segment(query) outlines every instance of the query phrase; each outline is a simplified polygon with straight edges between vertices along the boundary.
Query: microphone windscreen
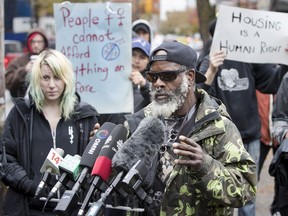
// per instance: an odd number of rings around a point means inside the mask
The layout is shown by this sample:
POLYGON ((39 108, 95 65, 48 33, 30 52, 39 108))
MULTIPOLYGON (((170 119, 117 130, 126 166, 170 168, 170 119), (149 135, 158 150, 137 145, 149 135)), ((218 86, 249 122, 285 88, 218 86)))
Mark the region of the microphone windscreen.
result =
POLYGON ((125 170, 129 170, 138 160, 144 160, 146 165, 150 166, 154 158, 165 140, 165 128, 163 123, 160 119, 152 117, 147 117, 142 120, 139 125, 135 131, 128 140, 123 143, 123 144, 118 150, 112 160, 112 166, 116 168, 120 168, 125 170))
POLYGON ((50 173, 56 175, 60 175, 59 166, 59 165, 62 161, 63 160, 64 150, 60 148, 55 148, 57 149, 52 148, 51 149, 48 154, 41 168, 40 167, 40 172, 43 173, 49 170, 50 173))
POLYGON ((97 158, 92 171, 91 174, 100 176, 102 179, 106 181, 109 177, 112 169, 112 159, 115 154, 120 146, 124 144, 122 143, 126 140, 127 136, 127 130, 123 125, 119 124, 113 129, 110 136, 107 139, 100 152, 98 158, 97 158))
POLYGON ((64 157, 63 161, 59 164, 59 169, 61 174, 64 173, 68 174, 69 178, 73 180, 74 181, 76 181, 81 171, 80 166, 81 156, 77 155, 72 156, 68 154, 64 157))
POLYGON ((84 151, 80 163, 81 166, 86 167, 90 169, 92 169, 93 166, 98 155, 99 155, 100 151, 106 140, 109 136, 116 125, 113 123, 109 122, 105 122, 99 129, 96 134, 92 137, 84 151))

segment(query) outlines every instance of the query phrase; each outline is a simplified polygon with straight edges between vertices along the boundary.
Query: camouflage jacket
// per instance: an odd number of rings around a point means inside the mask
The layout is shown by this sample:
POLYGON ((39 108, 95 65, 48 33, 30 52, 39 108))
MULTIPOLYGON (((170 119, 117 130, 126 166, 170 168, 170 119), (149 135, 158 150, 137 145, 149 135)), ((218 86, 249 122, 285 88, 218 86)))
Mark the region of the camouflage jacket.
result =
MULTIPOLYGON (((196 215, 215 216, 226 215, 233 215, 234 207, 238 208, 243 206, 255 196, 256 192, 256 166, 252 159, 243 146, 242 140, 239 131, 231 120, 222 102, 211 97, 203 90, 198 90, 198 100, 200 103, 197 110, 194 126, 191 129, 189 135, 192 139, 202 146, 205 155, 203 165, 199 170, 192 172, 187 166, 174 165, 173 170, 171 173, 164 192, 160 216, 196 215)), ((144 110, 144 115, 149 117, 149 105, 144 110)))

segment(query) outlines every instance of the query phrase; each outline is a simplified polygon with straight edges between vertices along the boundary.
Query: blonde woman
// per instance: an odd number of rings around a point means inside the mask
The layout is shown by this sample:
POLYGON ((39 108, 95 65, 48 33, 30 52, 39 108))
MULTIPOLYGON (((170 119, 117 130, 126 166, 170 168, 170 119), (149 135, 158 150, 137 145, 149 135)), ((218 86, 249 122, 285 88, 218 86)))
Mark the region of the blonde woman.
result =
MULTIPOLYGON (((1 141, 6 150, 7 164, 4 169, 5 173, 2 180, 9 187, 6 196, 6 202, 4 205, 4 210, 7 215, 43 215, 41 211, 44 203, 34 196, 37 187, 41 179, 40 169, 51 148, 60 148, 64 150, 65 154, 75 155, 76 154, 82 155, 89 139, 89 133, 97 121, 97 112, 93 107, 80 101, 75 92, 75 79, 72 64, 61 52, 50 49, 42 51, 33 66, 28 91, 29 99, 19 98, 15 100, 15 105, 10 112, 5 123, 1 141)), ((55 207, 56 203, 50 202, 45 209, 45 215, 57 215, 52 211, 55 207)))

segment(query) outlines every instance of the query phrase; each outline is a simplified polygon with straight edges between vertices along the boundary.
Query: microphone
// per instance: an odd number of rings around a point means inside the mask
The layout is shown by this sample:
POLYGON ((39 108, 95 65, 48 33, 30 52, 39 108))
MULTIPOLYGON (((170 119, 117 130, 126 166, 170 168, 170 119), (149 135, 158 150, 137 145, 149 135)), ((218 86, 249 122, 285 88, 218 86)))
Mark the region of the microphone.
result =
POLYGON ((127 130, 123 125, 119 124, 113 129, 110 136, 107 139, 99 154, 98 158, 97 158, 93 168, 91 174, 94 178, 85 198, 78 212, 78 216, 79 216, 83 215, 96 188, 102 192, 104 192, 108 187, 106 183, 106 182, 109 177, 112 170, 112 159, 115 154, 120 146, 122 146, 123 142, 126 140, 127 136, 127 130))
POLYGON ((49 201, 56 193, 60 188, 62 185, 66 185, 70 179, 75 182, 77 179, 80 173, 80 166, 81 156, 77 155, 72 156, 68 154, 67 154, 59 165, 59 166, 60 173, 62 173, 59 179, 52 189, 49 193, 47 197, 47 201, 49 201))
POLYGON ((122 180, 117 186, 118 190, 123 192, 123 190, 128 194, 135 193, 140 200, 149 202, 152 200, 146 199, 147 195, 144 189, 149 189, 153 184, 155 179, 157 166, 156 164, 157 160, 157 154, 162 145, 165 141, 165 127, 163 123, 160 119, 156 118, 144 118, 140 123, 137 129, 132 135, 124 144, 115 155, 113 159, 113 166, 117 169, 123 169, 127 172, 125 176, 122 180))
MULTIPOLYGON (((114 190, 118 191, 122 194, 124 192, 121 187, 121 180, 125 173, 129 173, 129 170, 140 160, 144 161, 145 165, 150 167, 153 160, 155 156, 158 152, 161 146, 165 140, 165 128, 163 122, 157 118, 147 117, 142 120, 137 128, 130 138, 125 141, 115 154, 112 160, 112 165, 119 173, 116 177, 112 182, 107 190, 102 195, 100 200, 92 204, 86 215, 92 216, 103 212, 103 208, 105 207, 105 202, 107 197, 112 194, 114 190)), ((149 184, 153 184, 155 177, 155 172, 151 172, 146 176, 149 176, 149 184)), ((142 176, 146 175, 143 172, 142 176)))
POLYGON ((84 182, 86 179, 86 175, 90 172, 93 167, 94 163, 102 148, 106 140, 109 136, 116 125, 110 122, 105 122, 99 129, 96 134, 92 137, 84 151, 80 163, 80 167, 83 168, 76 182, 71 190, 66 190, 62 196, 54 210, 59 216, 63 215, 67 216, 71 215, 77 205, 79 197, 77 193, 84 184, 84 182))
POLYGON ((63 149, 59 148, 54 149, 52 148, 51 148, 40 170, 41 173, 44 173, 42 177, 42 179, 37 188, 35 193, 35 197, 38 197, 41 191, 51 179, 51 174, 58 175, 60 175, 59 166, 60 163, 62 162, 64 153, 63 149))
POLYGON ((152 117, 147 117, 142 120, 139 125, 135 131, 131 136, 119 149, 116 153, 112 160, 112 166, 118 169, 127 171, 139 160, 145 161, 145 165, 150 166, 153 159, 158 152, 161 146, 165 140, 165 127, 163 123, 160 119, 152 117))

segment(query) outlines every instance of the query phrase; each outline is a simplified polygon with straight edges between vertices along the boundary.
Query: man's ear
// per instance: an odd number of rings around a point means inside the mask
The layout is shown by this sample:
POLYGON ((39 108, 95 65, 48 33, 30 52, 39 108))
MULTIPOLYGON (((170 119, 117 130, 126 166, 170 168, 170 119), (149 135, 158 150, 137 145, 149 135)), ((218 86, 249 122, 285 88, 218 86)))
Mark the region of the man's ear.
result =
POLYGON ((189 86, 191 86, 195 80, 195 74, 196 72, 192 69, 190 69, 187 74, 187 77, 189 82, 189 86))

